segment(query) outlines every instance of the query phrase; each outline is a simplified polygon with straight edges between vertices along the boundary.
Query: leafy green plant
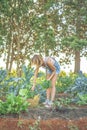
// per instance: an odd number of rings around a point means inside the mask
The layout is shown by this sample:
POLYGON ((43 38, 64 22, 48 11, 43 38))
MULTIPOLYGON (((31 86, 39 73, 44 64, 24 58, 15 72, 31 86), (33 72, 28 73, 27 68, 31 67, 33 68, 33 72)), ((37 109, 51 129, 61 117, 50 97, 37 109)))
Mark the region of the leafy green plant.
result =
POLYGON ((50 80, 46 80, 45 78, 44 82, 43 80, 41 84, 44 89, 49 89, 47 88, 51 87, 51 81, 50 80))
POLYGON ((36 91, 29 90, 26 88, 23 89, 20 89, 19 91, 19 95, 25 98, 25 99, 32 98, 37 94, 40 92, 36 93, 34 92, 36 91))
MULTIPOLYGON (((4 94, 5 95, 6 82, 5 82, 7 75, 7 71, 6 70, 2 70, 1 68, 0 73, 0 96, 1 98, 4 94)), ((7 91, 7 90, 6 89, 6 91, 7 91)))
MULTIPOLYGON (((5 79, 7 75, 7 71, 6 70, 2 70, 1 68, 0 73, 0 83, 4 80, 5 80, 5 79)), ((2 84, 0 84, 0 85, 1 85, 2 84)))
POLYGON ((69 130, 79 130, 78 126, 77 126, 73 124, 69 124, 68 126, 69 130))
POLYGON ((62 105, 60 101, 55 101, 54 104, 54 106, 60 108, 61 110, 62 105))
POLYGON ((56 87, 57 85, 57 91, 60 92, 65 92, 63 91, 67 90, 67 88, 71 86, 74 82, 74 79, 70 76, 64 75, 66 76, 59 76, 57 82, 56 87))
POLYGON ((39 118, 34 122, 33 126, 29 126, 29 129, 32 130, 41 130, 40 125, 39 127, 40 122, 40 118, 39 118))
POLYGON ((29 103, 26 101, 27 100, 22 97, 18 95, 18 96, 13 95, 15 94, 9 94, 7 97, 6 101, 5 102, 1 101, 0 104, 0 112, 1 114, 12 113, 18 113, 18 114, 22 111, 27 111, 28 109, 29 103))
POLYGON ((87 94, 81 95, 79 94, 77 95, 79 99, 77 102, 77 104, 82 105, 87 105, 87 94))
POLYGON ((71 99, 69 98, 59 98, 59 100, 57 101, 55 101, 54 105, 60 108, 63 106, 67 106, 71 103, 71 99))
POLYGON ((61 105, 62 104, 66 106, 70 104, 71 103, 71 99, 69 98, 60 98, 61 105))
POLYGON ((11 75, 8 74, 6 70, 0 70, 1 77, 0 78, 0 97, 6 97, 6 95, 10 94, 8 93, 13 93, 16 97, 19 93, 20 89, 27 89, 29 91, 30 90, 32 85, 31 84, 31 79, 33 75, 33 69, 32 69, 29 67, 23 66, 22 70, 23 69, 22 77, 15 77, 11 75))
POLYGON ((46 99, 46 89, 42 89, 44 88, 39 84, 37 84, 37 85, 34 92, 35 95, 39 94, 40 96, 40 101, 38 102, 42 102, 41 103, 45 101, 46 99))
POLYGON ((20 89, 19 91, 19 95, 23 97, 27 96, 28 92, 28 90, 26 89, 20 89))
POLYGON ((14 93, 14 95, 17 95, 20 88, 22 84, 22 79, 18 77, 19 78, 15 77, 9 77, 7 72, 3 77, 4 77, 3 81, 0 82, 0 97, 4 97, 2 96, 6 97, 6 95, 10 93, 14 93))
POLYGON ((6 114, 7 110, 7 107, 6 103, 1 100, 0 101, 0 116, 2 114, 6 114))
POLYGON ((87 77, 83 75, 78 75, 78 76, 75 81, 73 85, 72 85, 64 92, 69 93, 72 95, 72 100, 73 102, 77 102, 83 100, 84 99, 85 102, 84 96, 85 97, 84 95, 87 95, 87 77), (84 98, 82 98, 82 97, 83 97, 84 98))
POLYGON ((22 124, 23 126, 23 121, 18 120, 17 126, 20 128, 24 128, 23 127, 22 124))
POLYGON ((28 67, 30 66, 25 67, 27 66, 23 66, 22 68, 23 74, 22 79, 23 83, 22 81, 22 87, 20 88, 26 88, 31 89, 31 84, 32 86, 31 82, 31 79, 34 74, 34 72, 33 68, 28 67))

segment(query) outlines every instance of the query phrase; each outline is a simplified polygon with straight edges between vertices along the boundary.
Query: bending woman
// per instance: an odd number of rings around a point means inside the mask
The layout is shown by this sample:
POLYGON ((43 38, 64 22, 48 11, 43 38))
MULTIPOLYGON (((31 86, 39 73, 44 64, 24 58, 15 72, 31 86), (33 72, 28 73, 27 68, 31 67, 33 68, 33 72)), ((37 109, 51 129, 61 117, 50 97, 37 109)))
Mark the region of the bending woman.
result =
POLYGON ((33 91, 35 89, 36 81, 38 72, 40 67, 45 67, 46 69, 46 79, 51 81, 51 87, 47 89, 46 93, 47 97, 46 101, 44 103, 45 106, 48 107, 52 106, 54 99, 55 99, 56 89, 55 84, 56 86, 57 77, 60 72, 60 67, 58 63, 55 59, 51 57, 47 57, 43 58, 39 55, 34 55, 32 59, 31 58, 31 63, 34 65, 36 65, 36 67, 34 75, 34 80, 32 88, 33 91))

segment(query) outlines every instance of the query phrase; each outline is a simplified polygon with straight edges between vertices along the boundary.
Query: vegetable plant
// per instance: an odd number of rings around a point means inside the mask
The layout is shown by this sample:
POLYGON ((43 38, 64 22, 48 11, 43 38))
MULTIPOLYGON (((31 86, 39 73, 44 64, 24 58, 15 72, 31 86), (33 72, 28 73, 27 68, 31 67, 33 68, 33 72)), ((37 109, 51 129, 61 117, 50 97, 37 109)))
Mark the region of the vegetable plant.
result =
POLYGON ((18 114, 22 111, 27 111, 29 104, 24 98, 18 95, 18 96, 13 95, 15 94, 9 94, 7 97, 5 102, 1 101, 0 102, 0 112, 1 114, 14 113, 18 113, 18 114))
POLYGON ((74 80, 71 76, 65 75, 67 76, 59 76, 57 82, 56 87, 57 85, 57 91, 60 92, 65 92, 63 91, 67 90, 67 88, 71 86, 74 82, 74 80))
POLYGON ((49 80, 45 80, 47 79, 43 80, 41 84, 44 89, 47 89, 51 87, 51 81, 49 80))
POLYGON ((79 99, 77 102, 77 104, 82 105, 87 105, 87 94, 81 95, 79 94, 77 95, 79 99))
POLYGON ((84 99, 84 102, 86 97, 86 96, 83 95, 87 95, 87 77, 84 75, 78 75, 78 76, 75 81, 73 85, 72 85, 64 92, 69 93, 72 95, 72 101, 74 102, 78 102, 84 99))

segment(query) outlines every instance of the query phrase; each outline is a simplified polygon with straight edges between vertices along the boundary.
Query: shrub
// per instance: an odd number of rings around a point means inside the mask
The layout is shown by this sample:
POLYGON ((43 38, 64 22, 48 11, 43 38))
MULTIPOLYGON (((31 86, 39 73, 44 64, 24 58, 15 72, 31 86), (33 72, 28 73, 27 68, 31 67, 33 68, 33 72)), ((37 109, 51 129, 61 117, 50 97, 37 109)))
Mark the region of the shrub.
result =
POLYGON ((76 76, 66 75, 59 75, 56 86, 57 86, 57 91, 60 92, 65 92, 63 91, 67 90, 68 86, 69 87, 74 83, 76 76))
POLYGON ((83 75, 78 75, 78 76, 75 81, 73 85, 72 85, 67 89, 66 93, 70 93, 72 96, 72 98, 73 102, 77 102, 82 99, 81 98, 82 95, 83 97, 86 93, 87 95, 87 77, 83 75), (80 95, 81 95, 81 96, 80 96, 80 95))
POLYGON ((30 88, 31 90, 31 78, 33 75, 33 69, 32 69, 29 67, 24 66, 22 67, 23 73, 22 71, 23 75, 22 77, 17 77, 12 74, 13 73, 9 74, 10 73, 5 70, 0 70, 0 76, 1 74, 0 79, 0 97, 4 96, 5 98, 6 96, 6 95, 10 93, 15 93, 13 94, 17 96, 19 93, 20 89, 25 89, 25 88, 29 90, 30 88))

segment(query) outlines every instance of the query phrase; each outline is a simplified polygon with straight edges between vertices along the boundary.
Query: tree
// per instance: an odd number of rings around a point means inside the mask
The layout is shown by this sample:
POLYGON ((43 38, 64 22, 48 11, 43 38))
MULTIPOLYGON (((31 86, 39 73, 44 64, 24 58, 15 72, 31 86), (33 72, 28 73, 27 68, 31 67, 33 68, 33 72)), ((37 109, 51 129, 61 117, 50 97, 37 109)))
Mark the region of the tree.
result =
POLYGON ((21 1, 19 0, 16 1, 12 0, 2 0, 4 1, 0 1, 1 13, 1 25, 2 29, 0 33, 2 38, 5 37, 5 40, 3 40, 3 44, 5 41, 4 48, 4 53, 6 53, 6 58, 5 56, 6 64, 6 69, 10 71, 11 71, 12 66, 13 62, 15 62, 17 63, 17 67, 18 73, 19 75, 19 71, 21 66, 25 61, 27 59, 28 53, 29 55, 33 47, 31 47, 33 43, 32 42, 30 37, 31 35, 31 31, 29 23, 30 14, 29 11, 32 5, 32 2, 28 0, 21 1), (4 33, 3 35, 3 31, 4 29, 4 33))
MULTIPOLYGON (((26 62, 26 59, 29 59, 31 55, 34 52, 38 52, 46 55, 50 55, 53 54, 49 52, 53 51, 53 53, 56 47, 55 32, 55 31, 57 28, 58 27, 54 28, 54 15, 58 16, 57 14, 57 10, 56 5, 54 0, 48 1, 38 1, 34 2, 33 0, 26 0, 22 1, 18 0, 17 1, 11 0, 3 0, 5 1, 0 1, 1 9, 1 16, 4 16, 2 17, 1 18, 2 23, 2 27, 5 31, 6 35, 5 41, 6 39, 4 51, 6 54, 5 61, 6 59, 6 69, 10 71, 14 62, 17 64, 18 75, 22 64, 26 62)), ((2 33, 3 31, 2 29, 1 34, 2 38, 3 37, 2 33)))
POLYGON ((64 37, 62 41, 63 45, 69 48, 66 49, 67 54, 72 55, 69 53, 73 53, 75 57, 74 56, 75 64, 75 69, 74 71, 78 73, 80 70, 80 60, 81 54, 86 54, 87 52, 85 49, 86 52, 84 53, 83 49, 87 47, 87 12, 86 14, 87 8, 87 1, 85 0, 84 1, 78 0, 74 1, 76 0, 70 1, 72 0, 64 0, 63 3, 64 1, 63 6, 63 8, 64 12, 63 10, 64 16, 63 14, 64 21, 65 31, 63 32, 65 36, 64 37))
POLYGON ((1 28, 0 33, 0 54, 5 53, 6 69, 10 71, 14 63, 16 63, 17 67, 18 75, 20 74, 20 70, 22 65, 26 63, 27 62, 25 61, 30 59, 32 54, 37 52, 43 55, 54 55, 59 56, 60 52, 65 53, 66 55, 66 59, 62 58, 62 61, 65 60, 67 64, 70 62, 70 56, 74 57, 75 61, 75 72, 79 72, 80 68, 80 56, 85 54, 86 56, 86 51, 82 51, 86 49, 87 42, 86 44, 87 36, 87 12, 86 14, 87 8, 87 4, 86 0, 83 1, 79 0, 49 0, 14 0, 1 0, 0 3, 0 19, 1 25, 0 23, 1 28))
POLYGON ((38 0, 35 6, 36 7, 35 10, 36 14, 34 14, 31 22, 31 27, 33 31, 34 43, 34 51, 36 51, 43 54, 43 52, 46 56, 49 55, 53 55, 55 50, 58 43, 56 41, 56 35, 58 34, 56 34, 58 22, 56 19, 57 17, 58 19, 58 10, 59 10, 56 0, 54 1, 55 0, 48 1, 50 0, 42 1, 39 0, 39 2, 38 0))

